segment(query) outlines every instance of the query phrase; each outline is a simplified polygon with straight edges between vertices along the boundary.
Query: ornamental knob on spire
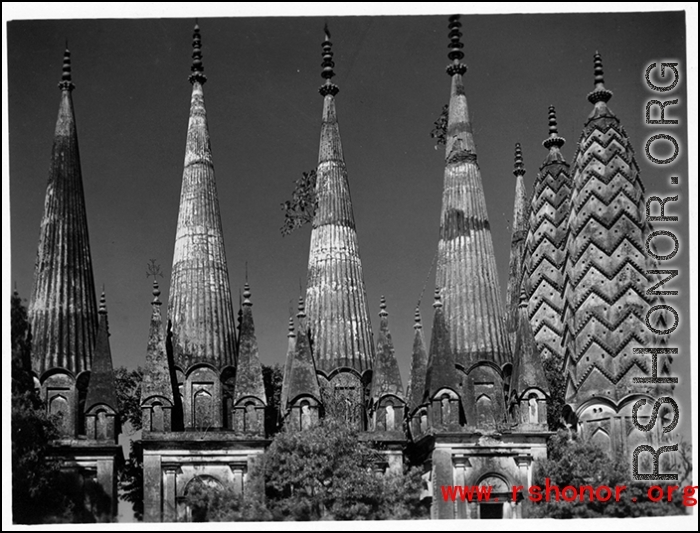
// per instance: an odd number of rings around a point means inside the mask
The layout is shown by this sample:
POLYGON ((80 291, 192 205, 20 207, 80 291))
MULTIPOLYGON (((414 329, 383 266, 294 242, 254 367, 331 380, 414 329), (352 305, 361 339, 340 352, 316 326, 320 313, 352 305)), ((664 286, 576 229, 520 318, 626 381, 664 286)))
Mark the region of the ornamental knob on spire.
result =
POLYGON ((66 45, 66 50, 65 48, 64 54, 62 70, 62 76, 61 80, 58 84, 58 87, 63 91, 72 91, 76 86, 72 83, 71 62, 71 54, 66 45))
POLYGON ((244 306, 248 306, 248 307, 252 306, 252 303, 250 299, 251 295, 251 292, 250 287, 248 282, 246 282, 244 286, 243 295, 243 300, 242 305, 244 306))
POLYGON ((298 305, 298 310, 297 317, 301 319, 306 317, 305 308, 305 303, 302 295, 301 297, 300 295, 298 305))
POLYGON ((295 337, 295 330, 294 321, 293 317, 290 316, 288 326, 288 337, 295 337))
POLYGON ((433 307, 437 309, 438 308, 442 308, 443 305, 441 299, 441 292, 440 288, 436 287, 435 291, 433 307))
POLYGON ((107 314, 106 299, 104 288, 103 289, 100 298, 100 302, 99 306, 98 313, 102 315, 107 314))
POLYGON ((515 148, 515 160, 513 173, 516 177, 519 176, 524 176, 526 172, 523 161, 522 152, 520 143, 516 143, 515 148))
POLYGON ((380 301, 380 309, 379 316, 382 317, 386 317, 388 316, 386 300, 384 296, 382 294, 380 301))
POLYGON ((414 317, 414 329, 418 329, 422 328, 422 323, 421 319, 420 308, 417 306, 415 310, 414 317))
POLYGON ((327 24, 324 27, 324 40, 322 44, 323 49, 322 54, 323 61, 321 66, 323 66, 321 76, 326 80, 325 84, 320 87, 319 91, 322 96, 330 95, 335 96, 339 91, 338 86, 332 83, 331 78, 335 76, 334 67, 332 47, 332 43, 330 40, 330 34, 327 24))
POLYGON ((161 305, 162 302, 160 301, 159 297, 161 293, 158 283, 156 279, 154 279, 153 284, 153 288, 152 293, 154 297, 152 304, 157 305, 161 305))
POLYGON ((206 76, 203 72, 204 68, 202 62, 201 39, 199 24, 195 24, 193 36, 193 43, 192 41, 193 51, 192 56, 193 60, 191 68, 192 73, 189 77, 190 83, 198 82, 203 85, 207 80, 206 76))
POLYGON ((613 94, 613 93, 605 88, 604 83, 603 67, 601 55, 596 50, 594 57, 594 91, 588 94, 588 101, 594 104, 599 101, 605 102, 609 101, 613 94))
POLYGON ((454 62, 446 68, 448 75, 452 76, 456 74, 464 75, 467 70, 467 66, 459 61, 465 56, 461 49, 465 46, 461 41, 462 34, 459 29, 462 25, 459 21, 460 15, 453 15, 449 17, 449 24, 448 24, 450 40, 448 58, 454 62))
POLYGON ((548 149, 554 146, 561 148, 565 143, 565 138, 558 136, 558 131, 556 115, 556 111, 554 106, 550 104, 549 109, 549 137, 543 141, 543 146, 548 149))

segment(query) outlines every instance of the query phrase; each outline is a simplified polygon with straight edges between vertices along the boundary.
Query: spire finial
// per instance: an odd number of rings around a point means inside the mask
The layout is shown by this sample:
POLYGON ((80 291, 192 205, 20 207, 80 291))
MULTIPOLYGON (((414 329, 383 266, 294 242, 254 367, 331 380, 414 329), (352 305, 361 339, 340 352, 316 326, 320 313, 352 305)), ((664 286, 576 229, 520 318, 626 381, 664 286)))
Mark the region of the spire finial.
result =
POLYGON ((543 141, 543 146, 549 150, 553 145, 560 149, 565 143, 565 138, 558 136, 558 128, 557 124, 556 111, 554 106, 550 105, 548 110, 549 132, 549 137, 543 141))
POLYGON ((420 308, 417 306, 415 310, 414 317, 414 329, 417 329, 422 328, 422 323, 421 319, 420 308))
POLYGON ((294 320, 292 316, 289 317, 288 330, 288 337, 294 337, 295 333, 294 320))
POLYGON ((447 56, 453 62, 446 68, 448 75, 452 76, 456 74, 464 75, 467 70, 467 66, 459 61, 465 56, 461 49, 465 46, 461 41, 462 34, 460 30, 461 24, 459 21, 460 17, 459 15, 453 15, 449 17, 449 25, 448 23, 450 43, 449 45, 450 51, 447 56))
POLYGON ((386 300, 384 296, 382 295, 380 299, 380 310, 379 315, 380 317, 384 317, 388 316, 386 300))
POLYGON ((302 318, 306 317, 305 308, 305 303, 303 298, 300 294, 298 304, 298 311, 297 316, 298 318, 302 318))
POLYGON ((107 314, 106 299, 104 287, 104 285, 102 291, 100 298, 99 311, 98 309, 99 314, 103 314, 101 315, 107 314))
POLYGON ((251 292, 250 287, 248 282, 246 281, 244 285, 243 294, 243 300, 242 305, 245 306, 252 306, 252 303, 250 299, 251 295, 251 292))
POLYGON ((70 91, 76 86, 72 83, 71 60, 71 54, 67 47, 67 39, 66 42, 66 48, 64 52, 63 64, 62 71, 62 76, 61 80, 57 86, 63 91, 67 90, 70 91))
POLYGON ((443 305, 441 299, 441 291, 439 287, 436 287, 434 296, 435 300, 433 304, 433 307, 437 309, 438 308, 442 308, 443 305))
POLYGON ((190 83, 198 82, 203 85, 206 81, 206 76, 203 72, 204 68, 202 63, 201 40, 200 29, 197 22, 194 27, 192 47, 193 45, 193 51, 192 56, 193 60, 191 68, 192 73, 189 77, 190 83))
POLYGON ((515 148, 515 159, 514 168, 513 172, 515 176, 524 176, 526 172, 523 161, 522 152, 520 143, 516 143, 515 148))
POLYGON ((589 101, 594 104, 599 101, 605 102, 609 101, 613 94, 613 93, 605 88, 604 84, 604 80, 602 60, 601 56, 597 50, 594 55, 594 90, 588 96, 589 101))
POLYGON ((319 91, 322 96, 330 95, 335 96, 339 91, 339 87, 331 82, 331 78, 335 76, 334 67, 332 47, 332 43, 330 40, 330 32, 326 23, 324 27, 324 40, 322 44, 323 49, 322 54, 323 59, 321 76, 326 80, 324 85, 319 88, 319 91))
POLYGON ((528 305, 528 300, 524 284, 521 284, 520 290, 519 307, 527 307, 528 305))
POLYGON ((152 304, 159 305, 161 305, 161 300, 160 302, 159 297, 161 293, 157 279, 154 278, 153 282, 153 286, 152 293, 154 297, 152 304))

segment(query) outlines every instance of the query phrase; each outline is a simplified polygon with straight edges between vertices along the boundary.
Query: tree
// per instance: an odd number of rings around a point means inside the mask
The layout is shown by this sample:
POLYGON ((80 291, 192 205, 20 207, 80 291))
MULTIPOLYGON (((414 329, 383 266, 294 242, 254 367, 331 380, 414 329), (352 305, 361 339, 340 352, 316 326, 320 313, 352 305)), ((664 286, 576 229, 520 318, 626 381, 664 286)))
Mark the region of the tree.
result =
POLYGON ((139 521, 143 520, 144 504, 143 479, 143 449, 141 441, 132 440, 130 444, 130 451, 129 456, 124 462, 118 474, 118 483, 120 494, 120 499, 131 503, 135 519, 139 521))
POLYGON ((629 458, 612 457, 600 447, 592 443, 570 438, 567 431, 561 430, 548 442, 548 459, 536 461, 533 483, 543 488, 548 477, 550 485, 555 485, 561 489, 568 486, 578 488, 589 484, 594 490, 603 484, 613 489, 613 497, 606 502, 595 501, 591 502, 588 497, 568 502, 561 500, 557 502, 552 494, 552 501, 530 502, 526 503, 526 515, 531 518, 568 518, 657 516, 683 514, 684 510, 679 493, 675 502, 651 502, 647 497, 647 490, 651 484, 633 481, 629 473, 629 458), (627 487, 620 495, 619 501, 615 501, 614 495, 615 487, 623 485, 627 487))
POLYGON ((262 365, 263 378, 268 405, 265 416, 265 422, 266 432, 268 436, 273 436, 279 431, 281 394, 284 376, 283 370, 278 363, 272 366, 262 365))
POLYGON ((555 431, 566 428, 566 424, 563 417, 563 410, 566 404, 565 402, 566 384, 565 374, 562 370, 562 361, 557 357, 553 355, 543 361, 543 365, 546 379, 549 386, 550 396, 547 406, 547 417, 548 427, 550 431, 555 431))
POLYGON ((444 146, 446 143, 446 136, 448 120, 449 104, 445 104, 442 109, 441 113, 437 120, 434 122, 434 126, 430 134, 431 138, 436 139, 437 144, 435 147, 436 150, 440 146, 444 146))
POLYGON ((140 366, 135 369, 128 369, 124 367, 119 367, 114 370, 115 389, 118 413, 123 427, 127 421, 131 426, 130 435, 142 428, 140 401, 140 392, 143 375, 143 370, 140 366))
POLYGON ((283 236, 289 235, 296 229, 307 223, 312 223, 318 205, 315 188, 317 179, 316 170, 314 169, 310 171, 302 173, 302 178, 296 180, 291 201, 286 201, 281 204, 284 215, 284 223, 280 230, 283 236))

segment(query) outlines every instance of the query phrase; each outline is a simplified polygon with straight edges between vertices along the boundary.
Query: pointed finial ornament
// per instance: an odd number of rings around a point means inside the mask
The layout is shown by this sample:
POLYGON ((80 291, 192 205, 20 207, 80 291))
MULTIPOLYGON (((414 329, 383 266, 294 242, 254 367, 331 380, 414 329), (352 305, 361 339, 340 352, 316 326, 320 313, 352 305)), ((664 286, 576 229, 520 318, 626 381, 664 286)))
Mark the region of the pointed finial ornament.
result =
POLYGON ((521 284, 520 292, 519 307, 522 308, 527 308, 528 304, 528 300, 524 284, 521 284))
POLYGON ((161 293, 158 283, 156 279, 154 279, 152 293, 154 297, 152 304, 157 305, 161 305, 161 300, 160 302, 159 297, 161 293))
POLYGON ((58 84, 58 87, 63 91, 72 91, 76 86, 72 83, 71 60, 71 54, 67 47, 67 41, 64 53, 62 72, 62 76, 61 80, 58 84))
POLYGON ((339 91, 339 87, 331 82, 331 78, 335 76, 334 67, 332 47, 332 43, 330 40, 330 33, 327 24, 324 27, 324 40, 322 44, 323 49, 322 54, 323 59, 321 76, 326 80, 324 85, 319 88, 319 91, 322 96, 330 95, 335 96, 339 91))
POLYGON ((382 294, 380 301, 380 310, 379 315, 380 317, 384 317, 388 316, 386 300, 384 296, 382 294))
POLYGON ((251 295, 251 292, 250 287, 248 282, 246 281, 243 292, 243 300, 242 305, 245 306, 252 306, 252 303, 250 299, 251 295))
POLYGON ((566 142, 564 138, 559 136, 558 131, 555 106, 550 105, 548 110, 549 132, 549 137, 543 141, 543 145, 546 149, 550 149, 552 146, 556 146, 557 148, 561 148, 566 142))
POLYGON ((302 318, 306 317, 305 308, 305 303, 302 295, 299 297, 298 306, 298 311, 297 316, 298 318, 302 318))
POLYGON ((464 75, 467 70, 467 66, 459 61, 465 56, 461 49, 465 46, 461 41, 462 34, 460 30, 461 24, 459 21, 460 15, 453 15, 449 17, 449 25, 448 23, 450 43, 448 46, 450 50, 447 57, 454 62, 446 68, 448 75, 452 76, 456 74, 464 75))
POLYGON ((201 39, 199 24, 195 24, 193 35, 193 43, 192 41, 193 51, 192 56, 193 60, 191 68, 192 74, 188 77, 191 84, 198 82, 203 85, 206 81, 206 76, 203 72, 204 68, 202 62, 201 39))
POLYGON ((421 319, 420 308, 416 307, 414 315, 414 329, 417 329, 422 328, 422 323, 421 319))
POLYGON ((516 143, 515 148, 515 160, 513 174, 516 176, 523 176, 526 174, 526 170, 524 166, 521 147, 520 143, 516 143))
POLYGON ((104 288, 103 289, 100 298, 99 311, 98 309, 99 314, 107 314, 106 299, 104 288))
POLYGON ((295 337, 295 330, 294 321, 293 317, 290 316, 288 326, 288 337, 295 337))
POLYGON ((588 101, 594 104, 599 101, 608 102, 612 96, 614 94, 605 88, 604 83, 603 67, 601 55, 596 50, 594 57, 594 90, 588 94, 588 101))
POLYGON ((438 308, 442 308, 443 305, 441 299, 441 291, 439 287, 436 287, 435 292, 435 297, 434 295, 435 300, 433 304, 433 307, 437 309, 438 308))

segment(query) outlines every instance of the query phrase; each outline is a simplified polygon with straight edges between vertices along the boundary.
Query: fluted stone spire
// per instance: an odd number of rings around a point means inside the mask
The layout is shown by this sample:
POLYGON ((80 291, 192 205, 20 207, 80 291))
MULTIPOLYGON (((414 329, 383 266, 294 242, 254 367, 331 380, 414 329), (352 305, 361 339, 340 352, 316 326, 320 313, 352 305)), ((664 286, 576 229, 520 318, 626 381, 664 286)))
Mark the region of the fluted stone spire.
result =
POLYGON ((35 270, 33 288, 28 313, 32 336, 32 369, 39 376, 51 368, 62 368, 76 375, 90 369, 93 358, 98 324, 98 318, 77 135, 72 98, 73 87, 70 63, 70 52, 66 49, 64 55, 63 71, 60 83, 61 97, 56 125, 35 270))
POLYGON ((594 397, 604 397, 609 401, 617 401, 633 393, 654 394, 654 384, 633 384, 633 376, 646 377, 651 376, 651 359, 649 355, 634 353, 633 348, 654 346, 659 341, 645 325, 645 314, 657 299, 645 293, 652 283, 646 276, 646 271, 655 268, 655 262, 647 258, 645 244, 650 228, 644 216, 644 190, 630 140, 620 122, 606 104, 613 94, 604 87, 602 61, 597 51, 595 57, 595 89, 587 97, 594 107, 585 124, 573 164, 573 178, 565 264, 567 284, 565 290, 567 401, 576 406, 594 397))
POLYGON ((239 341, 239 349, 234 390, 234 403, 246 397, 253 397, 258 398, 265 404, 267 403, 261 365, 258 352, 257 340, 255 334, 252 310, 251 293, 249 285, 246 281, 243 294, 241 330, 239 341))
POLYGON ((419 307, 416 307, 415 313, 413 350, 412 353, 411 374, 409 388, 407 394, 410 410, 413 411, 423 403, 426 375, 428 363, 428 354, 426 349, 419 307))
POLYGON ((521 146, 518 142, 515 147, 515 160, 513 173, 516 178, 514 207, 512 219, 512 232, 508 284, 506 294, 506 325, 510 338, 511 347, 514 347, 516 332, 518 325, 518 310, 520 299, 520 292, 523 276, 526 237, 528 229, 528 208, 526 190, 524 182, 524 176, 526 172, 523 161, 521 146))
POLYGON ((100 300, 99 313, 99 324, 94 357, 92 364, 89 384, 87 392, 84 410, 87 412, 97 405, 107 406, 116 411, 118 407, 116 399, 113 365, 109 340, 108 320, 105 295, 103 290, 100 300))
MULTIPOLYGON (((299 397, 303 395, 311 396, 320 401, 320 389, 313 357, 310 348, 308 335, 299 327, 296 334, 296 339, 295 352, 289 375, 289 379, 287 403, 295 401, 299 397)), ((290 405, 283 405, 282 410, 286 410, 290 405)))
POLYGON ((432 331, 428 364, 426 373, 424 401, 429 399, 440 390, 444 388, 450 388, 459 394, 458 379, 455 364, 455 356, 450 344, 450 338, 447 330, 440 289, 436 289, 434 307, 435 311, 432 331))
POLYGON ((441 215, 436 284, 441 287, 444 300, 444 315, 449 341, 459 363, 466 367, 480 359, 491 360, 500 366, 510 359, 509 344, 504 321, 504 315, 486 206, 462 76, 466 71, 466 66, 458 61, 462 58, 458 16, 452 16, 450 22, 451 50, 448 57, 453 61, 446 70, 452 79, 446 139, 446 160, 441 215))
POLYGON ((377 343, 377 353, 373 371, 370 395, 370 402, 377 402, 385 394, 393 394, 403 399, 404 395, 403 386, 397 359, 395 355, 393 343, 389 329, 387 308, 385 299, 382 295, 380 306, 380 324, 377 343))
POLYGON ((318 203, 313 223, 308 268, 306 307, 317 369, 327 374, 338 367, 349 367, 361 373, 373 366, 374 350, 361 263, 346 171, 335 108, 335 96, 338 87, 329 81, 333 74, 333 67, 330 37, 328 31, 323 45, 323 77, 327 80, 320 90, 324 98, 322 125, 317 172, 316 195, 318 203))
POLYGON ((234 363, 235 326, 221 222, 202 87, 205 79, 202 71, 199 28, 195 27, 193 43, 192 94, 180 204, 172 271, 168 313, 172 326, 172 344, 175 364, 184 370, 196 363, 207 362, 218 368, 234 363))
POLYGON ((555 106, 549 106, 549 136, 543 141, 543 145, 548 151, 534 184, 529 217, 529 225, 526 249, 526 271, 523 283, 529 298, 528 313, 543 360, 554 356, 559 362, 563 362, 563 320, 564 306, 563 302, 564 282, 563 261, 568 222, 571 181, 569 174, 569 166, 560 151, 566 140, 558 135, 555 106))

